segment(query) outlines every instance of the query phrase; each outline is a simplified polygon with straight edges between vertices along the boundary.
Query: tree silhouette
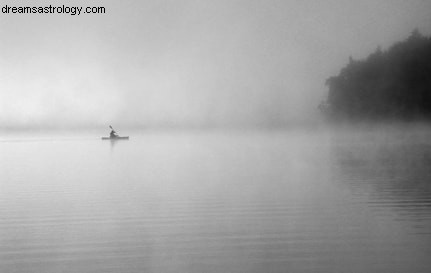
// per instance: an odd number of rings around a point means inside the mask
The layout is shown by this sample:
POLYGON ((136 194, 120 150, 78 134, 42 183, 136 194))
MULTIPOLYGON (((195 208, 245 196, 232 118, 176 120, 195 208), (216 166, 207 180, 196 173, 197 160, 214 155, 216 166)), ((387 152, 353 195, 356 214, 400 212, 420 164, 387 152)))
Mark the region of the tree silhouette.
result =
POLYGON ((325 81, 329 89, 327 100, 319 106, 323 113, 332 119, 367 120, 392 119, 408 120, 431 119, 431 38, 422 35, 416 28, 405 41, 395 43, 385 52, 379 47, 364 60, 355 60, 350 57, 349 62, 340 72, 337 76, 332 76, 325 81))

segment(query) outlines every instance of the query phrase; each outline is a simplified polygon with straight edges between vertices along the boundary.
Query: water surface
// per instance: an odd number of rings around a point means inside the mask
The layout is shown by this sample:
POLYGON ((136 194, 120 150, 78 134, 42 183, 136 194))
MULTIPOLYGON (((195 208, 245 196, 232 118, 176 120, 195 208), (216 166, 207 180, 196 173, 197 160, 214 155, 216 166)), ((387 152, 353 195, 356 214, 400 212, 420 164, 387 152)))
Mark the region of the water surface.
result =
POLYGON ((100 140, 97 136, 86 134, 72 136, 33 134, 3 134, 0 139, 0 272, 431 272, 431 178, 431 129, 407 130, 396 129, 338 130, 302 130, 263 132, 254 131, 242 132, 134 132, 129 141, 113 142, 100 140))

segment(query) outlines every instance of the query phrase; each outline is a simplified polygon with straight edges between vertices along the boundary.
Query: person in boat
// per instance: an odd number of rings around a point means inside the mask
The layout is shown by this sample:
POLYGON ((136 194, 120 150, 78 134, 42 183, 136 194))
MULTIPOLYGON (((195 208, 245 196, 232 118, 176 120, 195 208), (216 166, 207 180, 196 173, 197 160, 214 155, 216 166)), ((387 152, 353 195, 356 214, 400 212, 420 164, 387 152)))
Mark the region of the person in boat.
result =
POLYGON ((111 128, 110 137, 110 138, 114 138, 119 136, 118 135, 112 127, 113 126, 108 126, 111 128))

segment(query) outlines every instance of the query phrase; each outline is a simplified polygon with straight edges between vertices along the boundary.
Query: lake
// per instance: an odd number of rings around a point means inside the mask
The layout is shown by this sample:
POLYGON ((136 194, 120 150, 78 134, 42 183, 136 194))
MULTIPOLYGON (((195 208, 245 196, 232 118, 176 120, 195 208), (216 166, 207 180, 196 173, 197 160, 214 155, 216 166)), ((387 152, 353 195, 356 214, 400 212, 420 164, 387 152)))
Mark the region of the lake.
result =
POLYGON ((0 272, 272 272, 431 272, 431 128, 354 128, 254 131, 142 131, 124 132, 131 136, 129 141, 101 141, 99 134, 81 133, 67 136, 61 133, 45 135, 40 133, 4 133, 0 135, 0 272))

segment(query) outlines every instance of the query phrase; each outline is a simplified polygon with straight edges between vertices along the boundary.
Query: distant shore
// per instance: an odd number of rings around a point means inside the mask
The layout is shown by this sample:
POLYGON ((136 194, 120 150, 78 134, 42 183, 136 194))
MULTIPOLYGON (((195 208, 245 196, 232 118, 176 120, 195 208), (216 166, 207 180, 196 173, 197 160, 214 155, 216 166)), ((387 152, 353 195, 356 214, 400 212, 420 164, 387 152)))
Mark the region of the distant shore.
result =
POLYGON ((431 120, 431 37, 424 36, 415 29, 406 40, 396 43, 384 51, 379 47, 364 60, 354 60, 351 56, 348 63, 337 76, 332 76, 326 80, 326 84, 329 88, 327 99, 320 104, 319 108, 326 118, 332 121, 346 121, 355 122, 366 121, 371 122, 402 121, 406 122, 431 120))

